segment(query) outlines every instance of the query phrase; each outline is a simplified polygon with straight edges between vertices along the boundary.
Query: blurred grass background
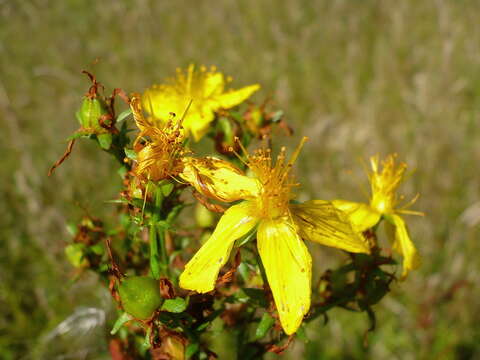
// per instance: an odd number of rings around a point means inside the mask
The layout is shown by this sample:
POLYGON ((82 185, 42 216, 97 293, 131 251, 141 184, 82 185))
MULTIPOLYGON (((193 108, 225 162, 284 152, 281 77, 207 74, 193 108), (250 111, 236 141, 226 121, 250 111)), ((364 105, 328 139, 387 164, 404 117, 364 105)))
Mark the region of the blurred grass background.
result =
MULTIPOLYGON (((360 161, 375 153, 397 152, 415 171, 402 189, 406 195, 422 194, 414 209, 427 212, 426 218, 410 218, 411 234, 424 259, 422 269, 411 274, 406 282, 394 285, 394 291, 376 308, 378 323, 365 348, 363 335, 369 324, 365 316, 334 310, 326 327, 318 322, 309 327, 310 343, 294 345, 283 358, 330 359, 480 359, 480 267, 479 254, 480 190, 480 28, 478 22, 480 2, 472 0, 414 0, 392 1, 370 0, 284 0, 203 1, 37 0, 23 1, 1 0, 0 5, 0 146, 1 158, 0 197, 0 359, 20 359, 47 358, 42 348, 60 346, 49 343, 52 329, 79 307, 108 308, 108 299, 94 278, 87 277, 75 285, 68 283, 74 270, 64 261, 63 246, 68 237, 66 222, 78 220, 87 208, 93 216, 107 215, 111 206, 102 202, 115 197, 120 181, 109 158, 86 142, 79 144, 71 157, 50 179, 45 176, 50 165, 64 152, 65 138, 78 127, 74 114, 89 83, 79 72, 86 68, 93 70, 103 84, 138 92, 191 62, 216 66, 235 77, 233 87, 258 82, 264 86, 257 99, 272 94, 296 129, 296 139, 305 134, 311 137, 298 168, 304 197, 363 199, 361 188, 367 185, 360 161)), ((95 348, 83 353, 65 349, 64 359, 107 359, 105 341, 95 340, 95 348)), ((320 271, 337 261, 319 247, 313 247, 320 271)))

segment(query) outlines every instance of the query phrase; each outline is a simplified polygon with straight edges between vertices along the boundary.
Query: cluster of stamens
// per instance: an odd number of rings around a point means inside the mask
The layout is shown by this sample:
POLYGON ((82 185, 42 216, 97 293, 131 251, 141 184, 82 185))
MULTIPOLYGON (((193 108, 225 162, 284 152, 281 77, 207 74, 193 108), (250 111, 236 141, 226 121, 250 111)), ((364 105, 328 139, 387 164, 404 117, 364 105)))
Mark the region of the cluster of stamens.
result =
POLYGON ((423 213, 414 211, 406 210, 405 209, 413 204, 417 200, 418 195, 400 208, 397 208, 398 202, 404 199, 403 195, 397 198, 397 189, 404 179, 405 172, 407 168, 406 163, 402 162, 397 165, 395 163, 396 154, 388 156, 382 163, 382 168, 380 172, 378 155, 371 157, 370 161, 372 169, 372 172, 369 176, 371 185, 372 195, 370 203, 372 207, 381 213, 386 213, 395 211, 401 213, 405 213, 417 215, 423 215, 423 213))
POLYGON ((134 143, 134 149, 137 154, 137 165, 135 172, 139 177, 155 181, 175 176, 181 171, 182 167, 181 159, 188 151, 184 146, 184 131, 182 125, 183 118, 177 121, 173 116, 160 128, 151 123, 143 114, 139 97, 133 97, 131 101, 131 107, 135 121, 140 131, 134 143))
POLYGON ((297 157, 307 138, 303 138, 291 158, 287 162, 286 155, 286 148, 282 147, 274 163, 270 148, 263 148, 255 150, 251 156, 238 140, 238 142, 247 158, 246 164, 260 182, 261 186, 260 196, 257 200, 258 204, 259 215, 264 218, 275 218, 287 215, 289 202, 295 197, 291 190, 293 187, 298 186, 290 172, 297 157))

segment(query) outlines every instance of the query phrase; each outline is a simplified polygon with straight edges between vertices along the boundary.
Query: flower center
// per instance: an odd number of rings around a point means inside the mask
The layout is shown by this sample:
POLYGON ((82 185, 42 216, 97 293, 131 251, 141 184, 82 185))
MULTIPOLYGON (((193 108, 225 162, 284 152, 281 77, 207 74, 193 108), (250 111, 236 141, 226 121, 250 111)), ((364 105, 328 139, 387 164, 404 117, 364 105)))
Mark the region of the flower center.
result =
POLYGON ((152 124, 144 117, 139 97, 133 97, 131 101, 131 107, 134 118, 140 132, 134 143, 134 148, 137 153, 137 167, 135 171, 139 176, 155 181, 177 175, 182 166, 181 159, 188 151, 183 145, 184 137, 184 131, 182 125, 183 118, 178 121, 170 120, 162 127, 160 128, 152 124))
MULTIPOLYGON (((290 200, 295 198, 291 188, 298 185, 290 174, 290 171, 304 144, 307 139, 305 136, 299 144, 289 160, 286 159, 286 148, 282 146, 281 150, 274 163, 272 158, 271 149, 265 148, 254 151, 252 155, 247 155, 247 165, 261 184, 261 188, 259 196, 256 200, 257 204, 258 217, 272 219, 288 215, 289 209, 288 207, 290 200)), ((242 147, 243 150, 246 154, 246 150, 242 147)))
POLYGON ((406 169, 406 163, 395 164, 395 155, 390 155, 382 163, 383 167, 381 171, 379 169, 379 160, 378 156, 372 157, 371 160, 372 173, 369 175, 371 184, 372 195, 370 203, 371 207, 382 213, 387 213, 392 212, 397 204, 397 200, 396 191, 403 180, 404 173, 406 169))

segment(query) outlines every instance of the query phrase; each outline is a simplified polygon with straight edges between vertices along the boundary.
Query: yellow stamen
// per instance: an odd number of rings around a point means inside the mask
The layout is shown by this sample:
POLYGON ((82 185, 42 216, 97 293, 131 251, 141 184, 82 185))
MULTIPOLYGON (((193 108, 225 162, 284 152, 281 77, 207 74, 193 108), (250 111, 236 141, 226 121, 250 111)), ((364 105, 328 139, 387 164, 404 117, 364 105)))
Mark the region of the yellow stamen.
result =
MULTIPOLYGON (((174 176, 178 174, 182 167, 181 159, 188 151, 183 147, 184 133, 182 126, 183 117, 178 121, 171 119, 161 128, 157 127, 144 117, 140 100, 140 98, 134 95, 130 104, 135 121, 140 131, 134 143, 134 148, 137 153, 137 166, 135 171, 138 176, 145 179, 156 181, 174 176)), ((189 110, 187 106, 185 113, 189 110)))
MULTIPOLYGON (((282 147, 278 155, 274 164, 270 148, 261 148, 254 151, 251 155, 237 138, 237 141, 246 158, 246 164, 252 171, 261 184, 261 190, 257 202, 258 217, 265 218, 274 219, 281 216, 286 216, 289 212, 288 207, 290 200, 294 198, 291 188, 298 185, 290 175, 290 171, 307 139, 304 136, 288 161, 286 161, 286 148, 282 147)), ((240 159, 242 158, 237 154, 240 159)))

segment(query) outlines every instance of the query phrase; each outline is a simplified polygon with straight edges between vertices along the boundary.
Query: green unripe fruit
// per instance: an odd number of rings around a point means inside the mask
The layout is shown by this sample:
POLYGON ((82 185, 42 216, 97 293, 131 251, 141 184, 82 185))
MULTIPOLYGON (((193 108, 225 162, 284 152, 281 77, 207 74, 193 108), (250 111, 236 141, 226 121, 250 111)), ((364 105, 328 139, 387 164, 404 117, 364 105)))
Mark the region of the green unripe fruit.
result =
POLYGON ((123 308, 129 314, 138 319, 147 319, 151 317, 155 311, 161 306, 163 299, 160 294, 159 284, 158 281, 146 276, 132 276, 124 279, 118 288, 123 308))
POLYGON ((107 131, 103 128, 102 128, 99 122, 101 116, 108 114, 108 111, 105 103, 101 100, 94 98, 85 97, 79 110, 77 114, 78 119, 82 128, 92 130, 96 133, 103 133, 107 131))

